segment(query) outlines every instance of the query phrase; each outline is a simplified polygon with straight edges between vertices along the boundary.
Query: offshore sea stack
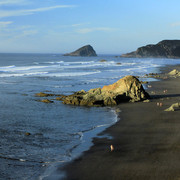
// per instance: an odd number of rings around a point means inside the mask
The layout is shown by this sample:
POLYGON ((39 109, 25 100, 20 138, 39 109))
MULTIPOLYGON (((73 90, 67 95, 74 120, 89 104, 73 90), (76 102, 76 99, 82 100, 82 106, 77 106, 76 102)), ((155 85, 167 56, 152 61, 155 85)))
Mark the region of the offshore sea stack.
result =
POLYGON ((149 45, 138 48, 136 51, 129 53, 121 55, 121 57, 134 58, 168 58, 180 58, 180 40, 164 40, 154 45, 149 45))
POLYGON ((92 56, 97 56, 96 52, 95 51, 91 45, 88 45, 84 46, 71 53, 64 54, 64 56, 85 56, 83 57, 92 56))
POLYGON ((142 85, 138 79, 136 77, 132 76, 127 76, 117 81, 117 82, 111 85, 105 86, 102 88, 98 88, 92 89, 86 92, 87 91, 82 90, 75 93, 71 95, 65 96, 62 99, 62 100, 64 104, 68 104, 84 106, 110 106, 117 105, 123 102, 130 102, 128 101, 134 102, 141 101, 149 98, 149 97, 148 93, 146 93, 142 85))

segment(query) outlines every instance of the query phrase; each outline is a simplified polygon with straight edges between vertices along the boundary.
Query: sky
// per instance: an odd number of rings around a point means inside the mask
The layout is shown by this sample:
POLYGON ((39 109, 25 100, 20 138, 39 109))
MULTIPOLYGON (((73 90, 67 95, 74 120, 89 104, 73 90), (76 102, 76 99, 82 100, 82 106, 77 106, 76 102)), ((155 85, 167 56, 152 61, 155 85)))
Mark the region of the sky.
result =
POLYGON ((66 53, 71 52, 85 45, 89 44, 93 46, 97 54, 120 54, 130 52, 135 50, 139 47, 149 44, 155 44, 164 39, 180 39, 180 0, 0 0, 0 52, 5 53, 11 52, 14 53, 66 53))

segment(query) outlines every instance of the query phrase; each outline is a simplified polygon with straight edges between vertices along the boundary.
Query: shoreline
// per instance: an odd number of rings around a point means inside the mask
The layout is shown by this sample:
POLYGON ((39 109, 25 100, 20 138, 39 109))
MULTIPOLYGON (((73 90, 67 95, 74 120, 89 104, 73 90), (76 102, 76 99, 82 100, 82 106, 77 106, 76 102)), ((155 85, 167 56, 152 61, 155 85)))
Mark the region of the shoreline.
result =
MULTIPOLYGON (((73 162, 73 161, 82 156, 83 156, 84 152, 89 151, 92 146, 94 145, 93 140, 95 138, 103 138, 112 139, 111 135, 105 134, 100 135, 100 134, 113 125, 117 123, 119 119, 117 114, 116 112, 116 108, 104 107, 98 107, 104 109, 103 111, 105 112, 112 113, 112 121, 107 124, 101 124, 94 127, 93 128, 86 131, 82 132, 81 139, 82 137, 82 142, 79 144, 73 147, 69 150, 70 155, 69 160, 67 155, 67 159, 61 162, 61 161, 58 162, 53 165, 48 167, 38 178, 41 179, 62 179, 67 176, 65 176, 65 172, 60 170, 59 172, 58 169, 63 169, 65 165, 73 162)), ((92 108, 96 108, 94 107, 89 107, 92 108)))
MULTIPOLYGON (((180 111, 172 112, 163 112, 167 108, 173 103, 179 102, 179 95, 177 90, 180 89, 180 85, 176 82, 180 82, 180 78, 169 78, 159 81, 150 82, 151 87, 146 90, 152 98, 149 103, 142 102, 134 103, 125 103, 121 104, 117 107, 121 112, 118 117, 122 119, 98 135, 109 135, 113 137, 112 139, 97 137, 93 138, 93 145, 89 150, 84 152, 83 155, 64 166, 62 170, 67 174, 66 180, 73 179, 130 179, 159 179, 157 180, 166 179, 174 179, 180 177, 180 164, 175 156, 172 152, 177 155, 180 154, 177 150, 180 149, 180 143, 178 146, 178 134, 180 138, 180 133, 177 132, 178 127, 180 128, 178 121, 178 115, 180 115, 180 111), (110 152, 110 147, 111 143, 114 147, 114 151, 110 152), (163 103, 162 107, 157 106, 158 101, 163 103), (170 123, 172 118, 174 123, 170 123), (162 92, 167 89, 167 92, 162 92), (177 133, 176 137, 175 131, 177 133)), ((169 72, 175 68, 180 70, 180 65, 168 65, 170 66, 161 67, 159 71, 165 73, 169 72)))

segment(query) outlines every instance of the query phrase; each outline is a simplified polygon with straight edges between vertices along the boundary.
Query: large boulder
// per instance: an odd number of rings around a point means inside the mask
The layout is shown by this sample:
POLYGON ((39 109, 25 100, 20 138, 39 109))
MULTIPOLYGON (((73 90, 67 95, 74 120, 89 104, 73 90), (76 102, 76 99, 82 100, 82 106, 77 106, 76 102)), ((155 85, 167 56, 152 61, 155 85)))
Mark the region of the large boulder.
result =
POLYGON ((86 106, 110 106, 117 105, 123 102, 130 102, 128 101, 134 102, 144 100, 148 98, 150 98, 149 97, 148 93, 146 93, 142 85, 138 79, 136 77, 132 76, 126 76, 115 83, 111 85, 105 86, 101 89, 102 88, 98 88, 92 89, 86 92, 87 91, 82 90, 75 93, 71 95, 65 96, 62 100, 64 104, 68 104, 86 106))
POLYGON ((138 48, 137 50, 130 53, 125 54, 121 55, 121 57, 125 57, 132 58, 136 57, 139 58, 152 58, 150 57, 157 58, 180 58, 180 40, 164 40, 154 45, 152 44, 138 48))
POLYGON ((97 56, 97 55, 95 51, 91 45, 87 45, 85 46, 84 46, 71 53, 64 54, 64 56, 97 56))
POLYGON ((144 89, 141 83, 136 77, 132 76, 129 75, 119 80, 113 84, 108 86, 104 86, 102 89, 102 91, 105 91, 112 92, 119 95, 124 95, 132 101, 138 101, 143 100, 147 98, 147 94, 144 89))

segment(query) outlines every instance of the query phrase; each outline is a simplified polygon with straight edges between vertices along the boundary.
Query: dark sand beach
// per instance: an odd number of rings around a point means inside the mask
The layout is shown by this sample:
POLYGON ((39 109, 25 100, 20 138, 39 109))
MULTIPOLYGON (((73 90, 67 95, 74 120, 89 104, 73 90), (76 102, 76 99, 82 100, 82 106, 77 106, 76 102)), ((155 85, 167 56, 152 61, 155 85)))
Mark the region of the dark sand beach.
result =
MULTIPOLYGON (((151 95, 152 99, 148 102, 128 103, 123 103, 116 108, 120 110, 119 115, 120 120, 114 125, 104 131, 103 134, 108 134, 112 136, 112 139, 100 138, 94 138, 94 145, 80 157, 64 167, 67 174, 66 180, 104 180, 108 179, 119 180, 176 180, 180 179, 180 108, 173 112, 165 112, 164 110, 174 103, 180 102, 180 77, 175 78, 173 77, 168 77, 167 79, 161 78, 160 81, 150 83, 151 87, 146 91, 151 95), (113 145, 114 149, 111 153, 110 149, 110 145, 113 145), (162 106, 158 106, 159 103, 162 103, 162 106)), ((164 73, 169 72, 175 68, 180 70, 180 66, 168 66, 164 68, 163 67, 161 76, 165 77, 164 73)))

